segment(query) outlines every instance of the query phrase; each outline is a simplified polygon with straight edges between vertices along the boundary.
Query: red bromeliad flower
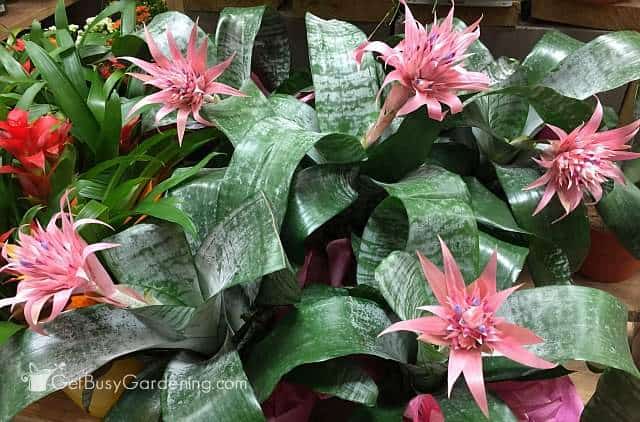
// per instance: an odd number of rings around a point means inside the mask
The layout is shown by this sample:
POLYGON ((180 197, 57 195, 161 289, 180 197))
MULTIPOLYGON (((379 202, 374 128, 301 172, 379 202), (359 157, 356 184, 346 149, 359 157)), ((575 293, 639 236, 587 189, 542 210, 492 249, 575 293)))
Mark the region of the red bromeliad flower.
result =
POLYGON ((214 101, 214 95, 219 94, 238 96, 246 96, 242 92, 222 83, 214 81, 228 68, 234 56, 212 67, 207 68, 207 51, 208 41, 207 37, 198 47, 197 21, 193 27, 188 44, 187 56, 183 57, 171 32, 167 31, 167 39, 172 58, 167 58, 159 49, 157 45, 145 27, 146 40, 155 63, 147 62, 134 57, 123 57, 149 74, 129 73, 134 77, 161 90, 146 97, 135 105, 129 113, 129 117, 145 106, 151 104, 163 104, 156 116, 156 123, 172 112, 177 110, 177 123, 179 144, 181 144, 190 113, 198 123, 208 126, 213 125, 200 115, 200 110, 205 103, 214 101))
POLYGON ((488 416, 488 407, 482 371, 482 353, 491 353, 495 351, 519 363, 540 369, 550 369, 557 365, 539 358, 521 346, 539 343, 543 340, 527 329, 508 322, 495 314, 501 305, 520 285, 498 292, 496 291, 497 252, 494 252, 480 277, 470 285, 466 287, 458 266, 444 242, 440 239, 444 264, 444 274, 433 263, 418 253, 424 274, 439 304, 435 306, 426 306, 418 308, 436 315, 395 323, 380 334, 398 331, 410 331, 418 334, 418 340, 441 346, 448 346, 450 350, 448 369, 448 389, 449 395, 457 378, 463 373, 470 391, 483 413, 488 416))
POLYGON ((598 99, 595 111, 588 122, 579 126, 568 134, 558 127, 547 125, 559 139, 549 141, 549 147, 542 152, 540 159, 533 160, 546 170, 545 174, 524 189, 528 190, 547 185, 545 191, 533 215, 538 214, 551 200, 556 193, 565 211, 563 218, 578 207, 585 193, 590 194, 596 204, 603 196, 601 184, 610 179, 621 184, 625 183, 624 175, 614 162, 640 158, 640 153, 627 151, 630 147, 626 143, 635 136, 640 127, 640 119, 624 127, 608 131, 598 132, 603 116, 603 109, 598 99))
POLYGON ((0 174, 16 174, 25 194, 37 199, 46 199, 49 193, 49 174, 53 171, 66 144, 72 142, 69 135, 71 124, 49 115, 42 116, 29 124, 27 111, 19 109, 13 109, 9 114, 6 121, 0 121, 0 147, 8 152, 19 162, 20 166, 5 165, 0 167, 0 174))
POLYGON ((19 232, 17 244, 5 244, 1 253, 7 264, 0 269, 14 276, 14 280, 18 281, 17 293, 15 297, 0 300, 0 307, 24 304, 24 318, 31 328, 42 334, 40 323, 52 321, 64 310, 73 295, 82 294, 94 300, 120 306, 143 303, 139 297, 127 290, 118 288, 112 281, 109 275, 95 255, 96 252, 118 246, 110 243, 99 243, 88 245, 76 231, 85 224, 106 224, 98 220, 84 219, 75 221, 68 210, 68 193, 60 201, 61 211, 52 217, 48 225, 44 228, 37 222, 31 225, 30 234, 19 232), (40 321, 41 314, 46 305, 52 305, 48 316, 45 320, 40 321))
POLYGON ((488 88, 490 82, 488 77, 482 73, 466 71, 462 63, 469 55, 465 54, 469 46, 479 38, 479 20, 461 32, 454 30, 453 23, 454 6, 442 23, 434 22, 429 30, 415 20, 405 0, 400 0, 405 6, 405 38, 393 48, 382 42, 365 42, 355 50, 356 62, 361 63, 365 52, 378 52, 385 64, 395 68, 386 76, 382 88, 395 81, 376 124, 369 133, 366 140, 367 144, 373 143, 397 115, 403 116, 426 104, 429 117, 442 122, 446 114, 442 109, 441 104, 447 105, 453 114, 462 111, 463 106, 457 95, 460 91, 480 91, 488 88))

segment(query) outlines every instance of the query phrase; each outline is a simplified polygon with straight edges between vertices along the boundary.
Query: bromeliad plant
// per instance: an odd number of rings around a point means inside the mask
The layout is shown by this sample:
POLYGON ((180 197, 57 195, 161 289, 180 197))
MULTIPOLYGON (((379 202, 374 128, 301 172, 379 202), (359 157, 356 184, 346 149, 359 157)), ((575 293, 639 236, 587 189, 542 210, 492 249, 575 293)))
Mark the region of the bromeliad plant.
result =
MULTIPOLYGON (((405 38, 397 44, 369 40, 353 24, 306 15, 310 71, 291 71, 286 28, 277 13, 264 7, 224 9, 215 34, 209 37, 189 17, 173 11, 157 15, 144 29, 135 29, 135 1, 112 2, 96 19, 122 19, 119 35, 98 49, 87 36, 78 42, 69 30, 61 1, 56 14, 55 44, 35 25, 21 37, 25 49, 0 48, 2 103, 7 116, 0 128, 3 173, 0 184, 0 226, 6 282, 0 288, 4 322, 0 322, 0 421, 10 420, 27 405, 90 374, 103 377, 125 357, 138 361, 134 384, 111 402, 106 420, 214 420, 218 421, 313 420, 577 420, 583 407, 562 364, 576 358, 606 368, 595 399, 585 409, 582 420, 608 420, 634 410, 633 392, 619 393, 619 385, 640 386, 626 336, 627 309, 608 293, 574 284, 573 278, 590 248, 586 206, 592 206, 630 252, 640 258, 638 215, 640 202, 632 141, 640 123, 619 122, 615 111, 601 106, 595 95, 639 79, 640 35, 633 32, 612 33, 585 44, 557 32, 548 32, 523 61, 494 57, 478 40, 479 23, 467 27, 450 13, 443 21, 421 26, 405 4, 405 38), (24 378, 35 369, 56 373, 43 389, 30 389, 24 378), (21 177, 28 171, 47 181, 48 191, 31 194, 21 177), (516 291, 525 262, 533 282, 516 291), (126 68, 100 72, 104 61, 126 68), (603 407, 603 398, 620 401, 621 406, 603 407)), ((86 389, 79 401, 95 414, 101 394, 86 389)))

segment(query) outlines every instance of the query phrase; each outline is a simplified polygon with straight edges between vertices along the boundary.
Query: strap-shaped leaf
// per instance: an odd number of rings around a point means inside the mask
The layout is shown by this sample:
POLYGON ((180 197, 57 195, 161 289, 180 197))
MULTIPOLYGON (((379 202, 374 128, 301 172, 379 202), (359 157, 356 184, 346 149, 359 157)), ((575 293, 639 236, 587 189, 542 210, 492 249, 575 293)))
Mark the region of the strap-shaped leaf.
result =
POLYGON ((308 167, 297 174, 293 183, 283 227, 283 236, 290 252, 299 262, 303 259, 304 249, 304 240, 317 229, 351 205, 358 197, 358 193, 353 187, 356 175, 355 169, 342 168, 330 165, 308 167))
POLYGON ((161 303, 166 304, 188 306, 197 306, 203 302, 193 258, 183 232, 178 226, 171 224, 138 224, 105 240, 121 246, 103 251, 101 255, 103 261, 118 282, 129 285, 153 297, 161 303))
POLYGON ((515 233, 527 233, 518 226, 507 204, 488 189, 479 181, 475 178, 471 177, 465 177, 464 179, 471 197, 471 206, 478 223, 486 228, 515 233))
POLYGON ((281 15, 276 11, 271 8, 267 8, 264 13, 259 31, 255 39, 251 64, 251 68, 257 75, 268 90, 272 91, 290 76, 291 55, 291 47, 289 41, 287 28, 281 15))
POLYGON ((532 215, 542 195, 542 189, 522 190, 540 176, 538 171, 531 168, 508 167, 496 166, 498 178, 506 194, 514 216, 519 226, 533 234, 530 244, 530 253, 528 261, 532 277, 536 283, 549 284, 565 284, 571 282, 571 273, 579 268, 588 252, 590 239, 589 232, 589 224, 584 206, 579 207, 567 217, 554 223, 564 212, 557 199, 553 200, 542 212, 534 217, 532 215))
POLYGON ((625 185, 616 184, 611 192, 607 193, 603 199, 597 204, 597 209, 608 229, 612 230, 627 250, 637 258, 640 258, 640 190, 634 184, 627 180, 625 185))
MULTIPOLYGON (((450 399, 445 396, 438 396, 437 401, 447 422, 473 422, 487 420, 469 392, 464 386, 459 386, 453 389, 450 399)), ((518 419, 507 405, 499 399, 488 393, 487 398, 489 410, 489 420, 497 422, 516 422, 518 419)))
POLYGON ((614 297, 600 290, 579 286, 549 286, 524 290, 512 294, 499 311, 499 315, 514 323, 529 328, 545 341, 530 348, 536 355, 554 362, 563 362, 571 359, 588 361, 623 370, 637 377, 640 375, 632 359, 626 334, 627 318, 627 308, 614 297))
POLYGON ((170 421, 210 421, 231 422, 244 421, 249 422, 265 420, 259 403, 245 374, 237 351, 223 351, 209 361, 202 361, 194 356, 184 353, 178 355, 169 364, 165 373, 165 378, 168 388, 162 391, 162 408, 163 420, 170 421))
POLYGON ((203 242, 195 258, 196 267, 200 277, 201 289, 206 300, 227 288, 242 283, 251 282, 263 276, 287 267, 287 259, 279 237, 279 232, 275 216, 265 195, 259 192, 222 220, 211 231, 207 238, 203 242))
POLYGON ((600 92, 608 91, 640 78, 640 34, 634 31, 621 31, 600 36, 569 54, 558 66, 556 70, 547 75, 543 80, 541 84, 552 89, 565 96, 582 100, 600 92), (624 50, 624 54, 619 53, 624 50))
POLYGON ((358 256, 358 267, 357 271, 358 283, 376 285, 374 273, 380 262, 394 250, 403 250, 413 253, 417 250, 440 265, 442 260, 438 236, 450 245, 452 252, 456 257, 466 279, 471 279, 477 274, 478 260, 478 238, 476 221, 469 204, 469 194, 465 184, 460 177, 437 166, 424 166, 397 183, 381 185, 390 195, 373 212, 364 230, 358 256))
POLYGON ((7 321, 0 321, 0 346, 8 340, 12 336, 18 332, 18 331, 24 327, 7 321))
POLYGON ((636 420, 640 411, 640 379, 621 371, 613 369, 608 369, 599 378, 596 391, 587 404, 581 416, 581 421, 586 422, 614 421, 621 422, 632 422, 636 420))
POLYGON ((187 234, 187 238, 191 251, 195 254, 203 240, 214 226, 216 221, 216 210, 219 187, 226 170, 222 168, 220 169, 208 169, 200 174, 196 177, 169 191, 168 196, 175 199, 176 207, 186 214, 193 222, 197 230, 196 235, 187 234))
POLYGON ((347 358, 341 358, 318 363, 300 366, 287 375, 286 379, 294 383, 307 386, 316 392, 341 398, 341 399, 374 407, 378 397, 378 387, 371 377, 354 361, 347 358))
POLYGON ((405 363, 408 356, 408 347, 412 344, 409 337, 395 334, 377 337, 391 322, 382 309, 375 302, 347 296, 334 296, 327 299, 303 301, 277 325, 267 337, 255 346, 245 365, 247 373, 255 389, 258 398, 261 402, 268 397, 280 379, 291 370, 301 365, 354 354, 368 354, 405 363))
POLYGON ((376 100, 379 87, 379 66, 369 53, 359 68, 353 54, 355 49, 366 40, 365 34, 352 24, 335 20, 327 21, 308 13, 306 19, 310 63, 316 97, 315 103, 321 131, 339 132, 356 136, 362 136, 374 122, 379 110, 376 100))
POLYGON ((497 250, 498 256, 497 279, 497 285, 499 290, 505 289, 510 287, 516 283, 519 275, 523 268, 529 251, 526 247, 519 246, 503 241, 481 231, 479 231, 479 268, 482 269, 486 266, 493 252, 497 250))
POLYGON ((562 60, 585 44, 557 30, 552 30, 545 33, 522 62, 523 67, 526 71, 528 84, 533 85, 539 82, 551 71, 555 69, 562 60))
MULTIPOLYGON (((3 381, 0 385, 0 420, 8 421, 23 408, 54 391, 61 389, 83 376, 87 375, 115 358, 137 351, 154 348, 186 348, 207 343, 214 343, 213 339, 201 338, 195 343, 175 330, 171 325, 165 324, 161 327, 149 319, 140 317, 128 310, 100 305, 64 313, 44 327, 49 335, 44 336, 28 330, 14 336, 0 348, 0 371, 3 375, 3 381), (35 382, 41 379, 36 376, 41 375, 47 383, 40 388, 30 388, 29 379, 24 380, 25 374, 34 374, 30 381, 35 382)), ((205 348, 200 347, 195 349, 204 352, 205 348)))
MULTIPOLYGON (((195 23, 191 18, 184 14, 176 11, 168 11, 157 15, 145 26, 163 54, 167 57, 171 57, 167 39, 167 32, 170 31, 174 37, 177 45, 184 55, 185 54, 192 29, 195 23)), ((215 45, 209 40, 207 53, 208 61, 208 65, 211 66, 217 62, 215 45)), ((208 35, 199 26, 198 31, 198 38, 199 42, 203 42, 208 35)), ((138 31, 135 35, 144 39, 144 32, 138 31)))

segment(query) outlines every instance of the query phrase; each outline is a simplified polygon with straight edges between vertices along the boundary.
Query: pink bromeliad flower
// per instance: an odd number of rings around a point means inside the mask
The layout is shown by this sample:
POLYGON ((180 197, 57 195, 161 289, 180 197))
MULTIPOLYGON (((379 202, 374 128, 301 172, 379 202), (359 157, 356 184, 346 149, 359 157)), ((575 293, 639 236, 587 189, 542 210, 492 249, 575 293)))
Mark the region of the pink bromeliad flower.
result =
POLYGON ((425 306, 418 309, 430 312, 435 315, 395 323, 380 334, 398 331, 410 331, 418 334, 418 340, 429 343, 450 348, 448 368, 448 390, 449 396, 456 379, 463 373, 470 391, 483 413, 488 416, 488 407, 482 369, 482 353, 490 353, 497 352, 519 363, 540 369, 549 369, 557 366, 540 358, 521 346, 539 343, 543 340, 527 329, 509 322, 495 314, 506 299, 520 286, 515 286, 497 293, 496 287, 497 253, 494 252, 480 277, 470 285, 466 287, 458 266, 444 242, 440 239, 444 265, 444 274, 430 261, 418 253, 423 272, 439 304, 435 306, 425 306))
POLYGON ((365 52, 377 52, 384 63, 395 68, 385 78, 382 87, 396 81, 386 100, 378 120, 365 139, 366 145, 372 144, 397 115, 406 115, 426 104, 429 118, 442 121, 447 113, 442 110, 441 104, 447 105, 452 114, 461 112, 464 106, 457 95, 460 91, 474 92, 487 89, 491 80, 483 73, 467 71, 462 63, 469 55, 465 53, 469 46, 479 38, 479 20, 474 23, 463 31, 455 31, 453 25, 454 6, 441 23, 434 22, 429 30, 415 20, 405 0, 399 0, 405 7, 405 38, 393 48, 382 42, 364 42, 355 50, 355 59, 360 65, 365 52))
POLYGON ((186 58, 182 55, 171 32, 167 31, 168 45, 172 56, 168 59, 161 51, 145 27, 145 37, 151 54, 155 63, 147 62, 134 57, 122 57, 145 71, 149 74, 130 73, 130 75, 150 85, 157 87, 161 90, 146 97, 137 103, 129 112, 128 119, 142 107, 151 104, 163 104, 156 116, 156 123, 173 111, 177 110, 177 123, 179 144, 181 144, 186 128, 188 117, 191 113, 198 123, 208 126, 213 124, 200 116, 200 110, 205 103, 214 101, 214 95, 219 94, 238 96, 246 95, 227 85, 216 81, 230 65, 234 55, 214 66, 207 68, 208 39, 207 38, 198 46, 197 21, 193 27, 188 44, 186 58))
POLYGON ((525 190, 546 186, 544 193, 533 214, 538 214, 551 200, 556 193, 565 211, 563 218, 578 207, 582 200, 584 193, 589 193, 595 203, 601 200, 603 193, 601 184, 610 179, 621 184, 625 183, 624 175, 614 162, 640 158, 640 153, 627 151, 630 147, 626 143, 635 136, 640 127, 640 119, 621 128, 597 133, 603 117, 603 109, 598 99, 595 110, 588 122, 579 126, 568 134, 563 129, 550 125, 546 126, 557 136, 558 140, 549 140, 549 146, 541 155, 540 159, 533 160, 546 170, 545 174, 526 187, 525 190))
POLYGON ((139 305, 145 303, 134 293, 115 285, 108 274, 95 255, 95 252, 119 246, 111 243, 96 243, 89 246, 78 234, 77 229, 86 224, 106 224, 98 220, 84 219, 74 221, 71 214, 63 209, 68 203, 66 194, 61 201, 61 211, 53 216, 45 229, 37 222, 31 225, 30 235, 19 231, 17 245, 5 243, 1 253, 7 263, 0 270, 12 274, 18 283, 16 297, 0 299, 0 307, 24 304, 24 319, 35 332, 43 333, 40 324, 53 320, 64 310, 73 295, 83 294, 96 301, 108 303, 119 306, 139 305), (41 321, 40 316, 44 308, 49 305, 50 309, 48 317, 41 321))

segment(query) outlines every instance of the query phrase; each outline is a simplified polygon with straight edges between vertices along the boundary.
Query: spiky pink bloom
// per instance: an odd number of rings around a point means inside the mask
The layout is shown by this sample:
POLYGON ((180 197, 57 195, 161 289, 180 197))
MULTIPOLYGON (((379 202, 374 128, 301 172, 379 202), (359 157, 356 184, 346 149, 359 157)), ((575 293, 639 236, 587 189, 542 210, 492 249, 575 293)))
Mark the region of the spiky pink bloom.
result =
POLYGON ((369 135, 378 137, 396 115, 403 116, 426 104, 428 115, 431 119, 442 121, 447 113, 442 110, 441 104, 447 105, 453 115, 462 111, 463 105, 457 95, 461 91, 475 92, 487 89, 491 80, 483 73, 467 71, 462 62, 469 56, 466 52, 470 45, 480 37, 479 20, 462 31, 456 31, 453 26, 454 6, 441 23, 434 22, 430 30, 415 20, 405 0, 400 0, 405 7, 405 38, 393 48, 381 41, 365 42, 355 50, 355 60, 361 64, 364 52, 377 52, 384 63, 395 68, 385 78, 382 87, 396 81, 384 105, 375 127, 376 133, 369 135))
POLYGON ((398 331, 410 331, 418 334, 418 340, 429 343, 450 348, 448 368, 448 393, 450 394, 456 379, 463 373, 470 391, 483 413, 488 416, 488 407, 482 369, 482 353, 490 353, 497 352, 508 358, 527 366, 549 370, 557 365, 539 358, 522 346, 539 343, 544 341, 529 330, 494 315, 506 299, 520 286, 515 286, 497 293, 496 287, 497 253, 494 252, 480 277, 471 284, 466 287, 457 263, 444 242, 440 239, 444 265, 444 273, 425 257, 418 253, 423 272, 439 304, 435 306, 425 306, 418 309, 430 312, 435 315, 395 323, 380 334, 398 331))
POLYGON ((149 85, 157 87, 159 91, 144 98, 135 105, 129 113, 129 118, 141 108, 150 104, 163 104, 156 116, 156 123, 172 112, 177 110, 177 123, 179 144, 181 144, 186 128, 188 118, 191 113, 198 123, 208 126, 213 124, 200 116, 200 110, 205 103, 214 101, 214 95, 219 94, 235 96, 244 96, 245 94, 225 84, 216 81, 230 65, 234 56, 214 66, 207 68, 208 39, 205 37, 204 41, 198 46, 197 21, 193 27, 188 43, 186 58, 183 56, 170 30, 166 34, 171 57, 167 58, 161 51, 145 27, 145 36, 151 55, 156 63, 152 63, 133 57, 122 57, 145 71, 149 74, 131 73, 129 74, 149 85))
POLYGON ((563 218, 578 207, 585 193, 589 193, 595 203, 601 200, 603 193, 601 184, 610 179, 621 184, 625 183, 624 175, 614 162, 640 158, 640 153, 627 151, 630 147, 626 143, 634 137, 640 128, 640 120, 614 130, 598 132, 603 116, 603 109, 598 98, 595 110, 588 122, 579 126, 568 134, 563 129, 550 125, 546 126, 557 136, 558 140, 549 140, 549 147, 542 152, 540 159, 533 160, 546 170, 545 174, 526 187, 525 191, 547 185, 533 216, 541 212, 556 194, 565 211, 563 218))
POLYGON ((19 231, 16 245, 4 243, 2 254, 7 263, 0 270, 12 274, 18 283, 16 297, 0 299, 0 307, 24 304, 24 318, 33 330, 43 333, 40 324, 53 320, 64 310, 72 295, 79 294, 90 296, 93 300, 112 304, 118 306, 125 306, 136 302, 140 303, 139 299, 122 292, 112 281, 109 275, 95 255, 96 251, 105 250, 119 245, 108 243, 96 243, 89 246, 76 230, 87 224, 106 224, 95 219, 82 219, 75 221, 70 213, 64 210, 68 204, 66 194, 61 201, 61 211, 53 216, 45 229, 37 222, 31 225, 30 234, 19 231), (46 305, 51 305, 48 317, 41 321, 40 315, 46 305))

